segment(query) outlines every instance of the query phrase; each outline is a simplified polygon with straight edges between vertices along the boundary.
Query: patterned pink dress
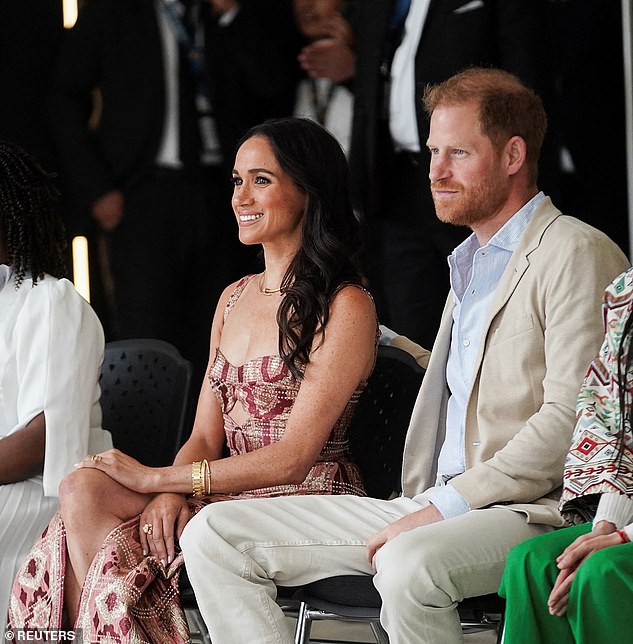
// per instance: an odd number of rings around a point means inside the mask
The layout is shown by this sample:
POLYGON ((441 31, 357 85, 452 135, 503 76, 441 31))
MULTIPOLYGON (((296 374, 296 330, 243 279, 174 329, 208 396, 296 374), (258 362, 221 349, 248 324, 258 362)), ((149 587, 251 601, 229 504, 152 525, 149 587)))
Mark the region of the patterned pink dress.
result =
MULTIPOLYGON (((114 529, 108 536, 91 564, 83 586, 75 629, 83 629, 83 643, 177 644, 189 642, 189 632, 178 594, 178 575, 183 560, 180 554, 167 568, 153 556, 143 557, 139 534, 139 518, 135 517, 114 529)), ((246 453, 277 441, 283 436, 285 426, 301 384, 295 380, 279 356, 266 356, 254 359, 241 366, 232 366, 218 348, 208 375, 215 394, 222 408, 227 442, 231 455, 246 453), (248 420, 238 427, 229 414, 237 403, 248 413, 248 420)), ((9 609, 9 623, 12 628, 62 628, 66 545, 65 527, 58 512, 19 570, 14 582, 9 609)), ((358 467, 351 461, 347 440, 347 432, 361 393, 365 386, 363 381, 354 393, 334 427, 317 460, 303 483, 262 488, 233 495, 217 495, 189 501, 192 511, 196 512, 207 503, 239 498, 302 494, 365 494, 358 467)), ((240 281, 225 310, 226 318, 252 276, 247 276, 240 281)))

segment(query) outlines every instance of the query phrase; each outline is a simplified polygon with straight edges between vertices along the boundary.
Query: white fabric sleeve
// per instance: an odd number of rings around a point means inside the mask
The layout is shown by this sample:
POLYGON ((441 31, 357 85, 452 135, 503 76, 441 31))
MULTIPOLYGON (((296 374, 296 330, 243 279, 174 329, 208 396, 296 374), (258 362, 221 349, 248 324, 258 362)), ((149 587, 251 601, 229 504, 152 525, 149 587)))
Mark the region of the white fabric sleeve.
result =
POLYGON ((621 494, 613 493, 603 493, 600 498, 597 510, 593 522, 593 527, 600 521, 604 520, 613 523, 617 529, 621 529, 633 520, 633 499, 621 494))
POLYGON ((68 280, 56 280, 47 278, 32 288, 17 319, 15 330, 17 351, 16 356, 19 389, 17 409, 19 425, 24 426, 43 411, 46 423, 46 442, 43 478, 44 496, 57 496, 59 483, 88 452, 91 410, 99 398, 98 377, 104 349, 104 337, 102 327, 94 312, 68 280))
POLYGON ((430 355, 429 351, 405 336, 400 335, 384 325, 379 325, 380 333, 379 343, 383 345, 394 346, 403 350, 411 354, 419 365, 426 369, 430 355))
POLYGON ((449 483, 448 484, 434 487, 427 490, 421 494, 414 497, 414 500, 419 503, 425 500, 433 504, 445 519, 453 518, 461 515, 467 513, 470 509, 467 502, 461 494, 449 483))

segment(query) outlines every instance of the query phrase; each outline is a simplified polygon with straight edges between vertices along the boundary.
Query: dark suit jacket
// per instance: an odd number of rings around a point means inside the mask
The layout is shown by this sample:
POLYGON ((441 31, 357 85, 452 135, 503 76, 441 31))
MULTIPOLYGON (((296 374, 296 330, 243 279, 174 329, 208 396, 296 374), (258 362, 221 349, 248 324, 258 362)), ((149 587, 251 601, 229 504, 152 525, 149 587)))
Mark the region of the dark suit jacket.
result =
MULTIPOLYGON (((425 85, 439 82, 468 66, 496 66, 515 73, 526 83, 538 91, 544 86, 541 80, 545 75, 543 38, 539 27, 540 5, 537 0, 431 0, 417 52, 415 71, 417 96, 421 98, 425 85)), ((378 148, 379 122, 381 115, 383 98, 380 71, 382 47, 376 43, 384 43, 392 4, 392 0, 371 0, 360 4, 357 37, 357 66, 355 78, 355 105, 350 160, 354 189, 362 204, 367 206, 366 187, 375 184, 377 163, 383 151, 378 148)), ((416 103, 421 149, 424 150, 428 131, 428 122, 420 99, 416 103)))
POLYGON ((88 0, 80 13, 75 27, 66 34, 54 77, 50 101, 51 126, 58 145, 63 171, 75 198, 82 206, 87 206, 101 195, 115 188, 123 188, 141 174, 156 156, 161 135, 164 110, 163 60, 159 30, 152 0, 88 0), (92 93, 98 86, 102 96, 98 127, 93 131, 87 126, 92 104, 92 93))
POLYGON ((226 27, 220 26, 217 19, 212 17, 209 21, 206 38, 207 67, 213 94, 214 114, 219 125, 218 134, 223 154, 229 170, 232 169, 235 146, 247 129, 269 118, 292 115, 297 81, 301 73, 296 59, 300 48, 300 39, 294 21, 290 4, 287 0, 242 0, 240 11, 232 22, 226 27))
MULTIPOLYGON (((163 124, 165 95, 162 47, 153 0, 86 0, 75 27, 67 33, 57 65, 50 101, 52 127, 60 152, 64 174, 70 182, 74 197, 84 207, 101 195, 114 188, 124 188, 137 180, 153 162, 157 154, 163 124), (92 92, 97 86, 102 94, 100 121, 96 131, 87 128, 92 92)), ((214 96, 217 100, 216 120, 225 157, 232 157, 236 141, 246 128, 270 116, 282 116, 290 113, 294 88, 290 72, 295 60, 272 35, 271 30, 280 26, 272 21, 279 15, 276 11, 263 18, 261 8, 252 6, 264 0, 246 0, 230 28, 219 28, 211 17, 207 44, 214 96)))

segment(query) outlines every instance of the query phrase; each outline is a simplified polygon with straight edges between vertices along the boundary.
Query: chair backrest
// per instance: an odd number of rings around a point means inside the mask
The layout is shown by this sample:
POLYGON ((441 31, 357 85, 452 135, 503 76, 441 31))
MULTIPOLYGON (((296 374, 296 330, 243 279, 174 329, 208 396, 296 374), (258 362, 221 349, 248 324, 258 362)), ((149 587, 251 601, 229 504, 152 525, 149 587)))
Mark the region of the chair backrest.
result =
POLYGON ((363 474, 368 495, 377 498, 387 498, 401 489, 401 474, 404 443, 412 411, 425 371, 408 352, 395 347, 380 344, 374 370, 362 395, 349 432, 350 449, 363 474))
POLYGON ((164 341, 153 339, 132 339, 106 343, 100 380, 103 427, 111 432, 114 446, 148 466, 163 466, 171 464, 181 444, 186 423, 189 419, 189 396, 192 374, 192 364, 182 357, 175 347, 164 341))

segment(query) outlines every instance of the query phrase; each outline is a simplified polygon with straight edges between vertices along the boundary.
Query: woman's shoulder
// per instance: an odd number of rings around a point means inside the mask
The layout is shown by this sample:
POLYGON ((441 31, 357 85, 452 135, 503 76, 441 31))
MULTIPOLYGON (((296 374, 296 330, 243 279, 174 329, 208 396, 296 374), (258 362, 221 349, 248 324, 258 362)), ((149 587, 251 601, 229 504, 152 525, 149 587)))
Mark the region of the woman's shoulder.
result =
POLYGON ((220 297, 218 308, 222 310, 224 319, 225 319, 245 289, 248 284, 255 276, 255 274, 249 274, 228 285, 223 291, 220 297))
POLYGON ((373 297, 370 292, 365 287, 360 284, 354 283, 343 283, 335 290, 332 299, 332 305, 365 308, 375 311, 375 305, 373 297))
POLYGON ((58 278, 45 274, 42 278, 38 279, 35 285, 30 277, 25 279, 21 284, 20 289, 25 289, 25 294, 28 300, 34 303, 44 302, 46 301, 50 302, 75 301, 79 303, 86 302, 76 289, 71 281, 65 278, 58 278))
POLYGON ((30 324, 29 320, 37 320, 39 327, 62 329, 68 333, 80 333, 82 340, 91 341, 97 338, 96 346, 103 343, 103 329, 98 317, 90 304, 76 289, 72 282, 65 278, 57 278, 46 274, 34 284, 30 277, 24 280, 20 287, 20 291, 24 290, 19 314, 21 323, 30 324))
POLYGON ((330 307, 330 321, 339 319, 347 323, 352 320, 366 320, 373 328, 378 329, 378 323, 376 309, 374 301, 369 291, 359 284, 349 283, 340 286, 335 293, 332 299, 330 307))

